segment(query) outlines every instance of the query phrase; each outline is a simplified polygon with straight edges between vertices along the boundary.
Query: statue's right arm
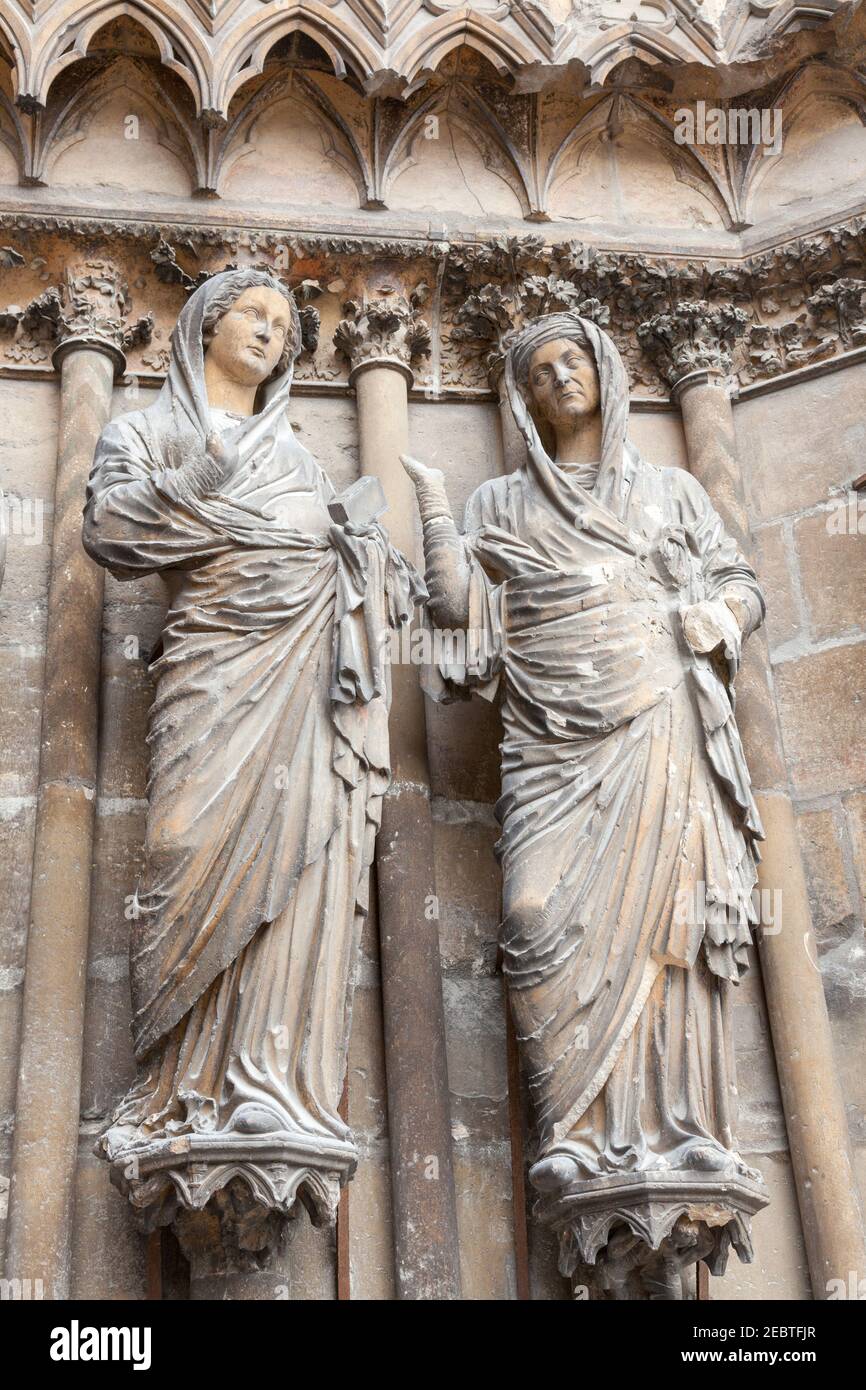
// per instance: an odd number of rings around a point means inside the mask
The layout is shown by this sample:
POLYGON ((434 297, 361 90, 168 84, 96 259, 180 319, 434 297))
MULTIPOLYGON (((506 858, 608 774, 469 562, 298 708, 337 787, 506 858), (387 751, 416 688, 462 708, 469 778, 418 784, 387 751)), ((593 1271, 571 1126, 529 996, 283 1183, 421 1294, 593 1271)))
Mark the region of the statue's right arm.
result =
POLYGON ((228 478, 238 462, 238 450, 236 446, 230 446, 215 432, 207 437, 205 448, 193 453, 177 467, 164 471, 163 477, 170 475, 175 490, 184 501, 193 502, 199 498, 218 491, 223 483, 228 478))
POLYGON ((82 536, 84 547, 93 559, 109 568, 120 579, 173 566, 189 564, 220 548, 222 541, 211 528, 189 510, 179 469, 159 469, 143 428, 128 418, 112 421, 101 434, 88 484, 82 536))
POLYGON ((464 542, 457 530, 447 496, 442 473, 403 454, 401 461, 414 485, 422 522, 429 610, 436 626, 453 630, 466 629, 469 621, 470 567, 464 542))

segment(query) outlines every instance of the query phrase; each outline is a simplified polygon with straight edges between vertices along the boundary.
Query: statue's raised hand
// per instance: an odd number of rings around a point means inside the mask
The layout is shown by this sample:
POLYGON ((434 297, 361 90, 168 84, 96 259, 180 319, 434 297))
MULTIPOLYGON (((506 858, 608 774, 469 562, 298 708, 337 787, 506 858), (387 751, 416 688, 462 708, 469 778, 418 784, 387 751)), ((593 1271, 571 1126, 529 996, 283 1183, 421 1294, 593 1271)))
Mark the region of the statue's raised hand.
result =
POLYGON ((209 481, 208 491, 219 491, 225 482, 231 477, 237 466, 239 459, 239 452, 236 444, 231 444, 217 432, 212 432, 207 436, 205 458, 209 481))
POLYGON ((401 463, 414 485, 422 522, 426 522, 442 516, 451 517, 451 512, 444 481, 444 476, 441 470, 431 468, 407 455, 400 454, 401 463))
POLYGON ((230 444, 216 432, 211 432, 206 439, 204 448, 188 457, 174 472, 179 492, 188 498, 201 497, 207 494, 219 492, 235 470, 239 457, 237 446, 230 444))

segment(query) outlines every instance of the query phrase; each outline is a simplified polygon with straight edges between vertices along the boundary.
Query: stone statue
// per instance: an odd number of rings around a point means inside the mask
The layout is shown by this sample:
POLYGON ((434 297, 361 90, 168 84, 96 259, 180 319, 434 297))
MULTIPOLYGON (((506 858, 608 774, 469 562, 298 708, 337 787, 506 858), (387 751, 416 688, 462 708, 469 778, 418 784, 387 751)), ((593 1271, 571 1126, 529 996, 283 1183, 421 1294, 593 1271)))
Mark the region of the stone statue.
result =
POLYGON ((132 1030, 140 1074, 98 1142, 114 1176, 151 1229, 213 1204, 226 1247, 268 1252, 299 1196, 317 1224, 334 1220, 340 1187, 356 1169, 357 1149, 338 1110, 345 1071, 354 964, 383 793, 389 781, 387 633, 407 619, 423 586, 374 518, 382 506, 356 504, 374 480, 364 480, 340 500, 322 469, 295 437, 287 413, 294 363, 301 346, 299 314, 289 290, 265 271, 243 270, 216 274, 194 293, 179 316, 167 380, 154 405, 111 422, 101 435, 88 490, 83 539, 88 553, 121 580, 157 572, 168 582, 170 601, 160 647, 151 669, 157 683, 148 736, 151 751, 145 867, 135 898, 131 946, 132 1030))
POLYGON ((726 532, 701 486, 684 469, 652 467, 626 439, 629 401, 626 371, 613 341, 592 322, 569 312, 540 318, 513 338, 505 363, 507 397, 528 449, 523 467, 482 484, 468 500, 464 536, 457 535, 440 473, 406 457, 423 520, 430 616, 437 626, 467 632, 462 663, 443 658, 428 676, 428 693, 441 700, 502 689, 500 856, 503 873, 503 966, 537 1127, 538 1153, 530 1172, 538 1217, 560 1232, 561 1272, 611 1298, 683 1297, 683 1267, 704 1258, 720 1274, 730 1247, 750 1259, 749 1216, 766 1202, 761 1178, 736 1153, 731 1116, 734 1082, 728 994, 746 968, 761 826, 734 717, 732 685, 743 639, 762 622, 765 607, 755 574, 726 532))

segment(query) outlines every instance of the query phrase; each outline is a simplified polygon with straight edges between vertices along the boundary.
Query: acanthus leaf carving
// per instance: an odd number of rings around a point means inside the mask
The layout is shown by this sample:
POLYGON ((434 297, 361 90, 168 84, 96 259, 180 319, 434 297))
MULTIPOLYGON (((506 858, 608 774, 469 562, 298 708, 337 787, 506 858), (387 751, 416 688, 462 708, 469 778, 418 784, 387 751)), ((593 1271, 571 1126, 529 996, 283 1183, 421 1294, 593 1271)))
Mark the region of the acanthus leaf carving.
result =
MULTIPOLYGON (((634 388, 656 395, 665 393, 658 350, 650 351, 637 335, 638 327, 686 302, 729 303, 747 316, 748 330, 734 364, 743 385, 789 371, 864 346, 861 284, 866 282, 866 220, 856 217, 808 238, 797 238, 742 261, 706 263, 698 260, 609 250, 571 241, 546 247, 541 236, 497 237, 482 241, 403 240, 294 233, 266 228, 173 224, 170 239, 152 222, 0 212, 0 228, 26 251, 31 272, 41 258, 32 253, 44 234, 62 238, 72 247, 85 236, 95 247, 125 241, 151 257, 156 281, 181 288, 185 295, 216 271, 241 262, 277 271, 296 292, 304 323, 304 351, 297 370, 305 380, 333 381, 343 374, 331 351, 314 353, 315 315, 302 284, 311 276, 331 294, 340 282, 350 283, 360 264, 396 263, 408 283, 417 282, 408 302, 416 313, 430 297, 429 282, 440 278, 433 328, 439 340, 440 379, 444 390, 489 390, 500 338, 528 316, 568 304, 593 317, 592 300, 610 317, 596 320, 609 329, 626 361, 634 388)), ((2 331, 13 338, 2 350, 7 360, 44 367, 48 361, 56 307, 38 296, 25 330, 16 304, 8 305, 2 331)), ((143 365, 160 374, 164 367, 164 353, 154 350, 143 365)))
POLYGON ((847 347, 854 347, 866 344, 866 280, 844 278, 824 286, 808 299, 808 308, 819 323, 828 322, 839 331, 843 344, 847 347))
POLYGON ((189 275, 178 262, 176 250, 161 234, 156 245, 150 253, 150 258, 154 265, 157 278, 163 283, 170 284, 180 284, 187 292, 191 292, 198 286, 198 278, 189 275))
POLYGON ((830 335, 819 336, 805 314, 796 319, 785 322, 777 330, 778 339, 783 349, 785 366, 790 369, 797 369, 807 365, 811 362, 831 355, 836 349, 836 340, 830 335))
POLYGON ((395 293, 373 297, 347 300, 343 306, 344 316, 335 330, 333 341, 336 351, 349 362, 351 376, 363 367, 388 364, 401 368, 409 378, 413 378, 412 365, 416 359, 429 354, 431 349, 430 326, 419 315, 410 298, 395 293))
POLYGON ((95 259, 68 268, 59 286, 51 286, 33 300, 23 312, 20 322, 21 331, 37 345, 52 344, 55 350, 64 349, 74 343, 106 350, 114 359, 117 370, 124 370, 126 349, 148 343, 153 331, 155 317, 151 314, 142 315, 133 323, 128 322, 131 303, 128 286, 115 265, 109 261, 95 259))
POLYGON ((14 334, 18 327, 24 316, 24 311, 20 306, 14 305, 8 305, 5 310, 0 311, 0 333, 10 334, 14 334))
POLYGON ((748 326, 748 317, 742 309, 729 304, 711 305, 705 300, 678 302, 671 312, 659 314, 637 326, 637 337, 642 346, 655 360, 663 377, 672 388, 693 371, 706 370, 727 374, 732 368, 732 353, 739 339, 743 337, 748 326))

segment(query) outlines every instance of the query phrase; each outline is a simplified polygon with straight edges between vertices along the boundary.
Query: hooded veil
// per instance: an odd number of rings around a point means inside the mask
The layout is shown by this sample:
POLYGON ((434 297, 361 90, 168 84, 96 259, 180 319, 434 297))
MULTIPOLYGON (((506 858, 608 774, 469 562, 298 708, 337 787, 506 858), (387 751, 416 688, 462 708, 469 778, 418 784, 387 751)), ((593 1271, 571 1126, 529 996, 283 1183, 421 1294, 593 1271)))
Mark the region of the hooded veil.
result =
MULTIPOLYGON (((148 735, 151 755, 145 868, 136 895, 130 954, 134 1040, 140 1079, 118 1109, 101 1144, 109 1157, 191 1136, 278 1133, 299 1152, 328 1152, 343 1175, 355 1160, 348 1130, 337 1113, 345 1060, 355 948, 366 905, 368 871, 389 772, 387 726, 390 686, 383 657, 388 629, 406 621, 420 587, 415 574, 375 525, 363 536, 331 523, 326 507, 335 489, 295 435, 287 416, 292 365, 264 388, 261 409, 221 435, 238 449, 237 465, 216 493, 193 497, 179 485, 178 469, 200 454, 214 426, 205 389, 201 325, 231 272, 211 278, 189 299, 177 323, 168 379, 151 408, 111 422, 100 440, 88 492, 83 539, 90 554, 122 580, 163 571, 173 593, 152 675, 157 682, 148 735)), ((336 1199, 331 1180, 311 1183, 315 1203, 330 1212, 336 1199)), ((295 344, 300 344, 298 314, 292 304, 295 344)))

